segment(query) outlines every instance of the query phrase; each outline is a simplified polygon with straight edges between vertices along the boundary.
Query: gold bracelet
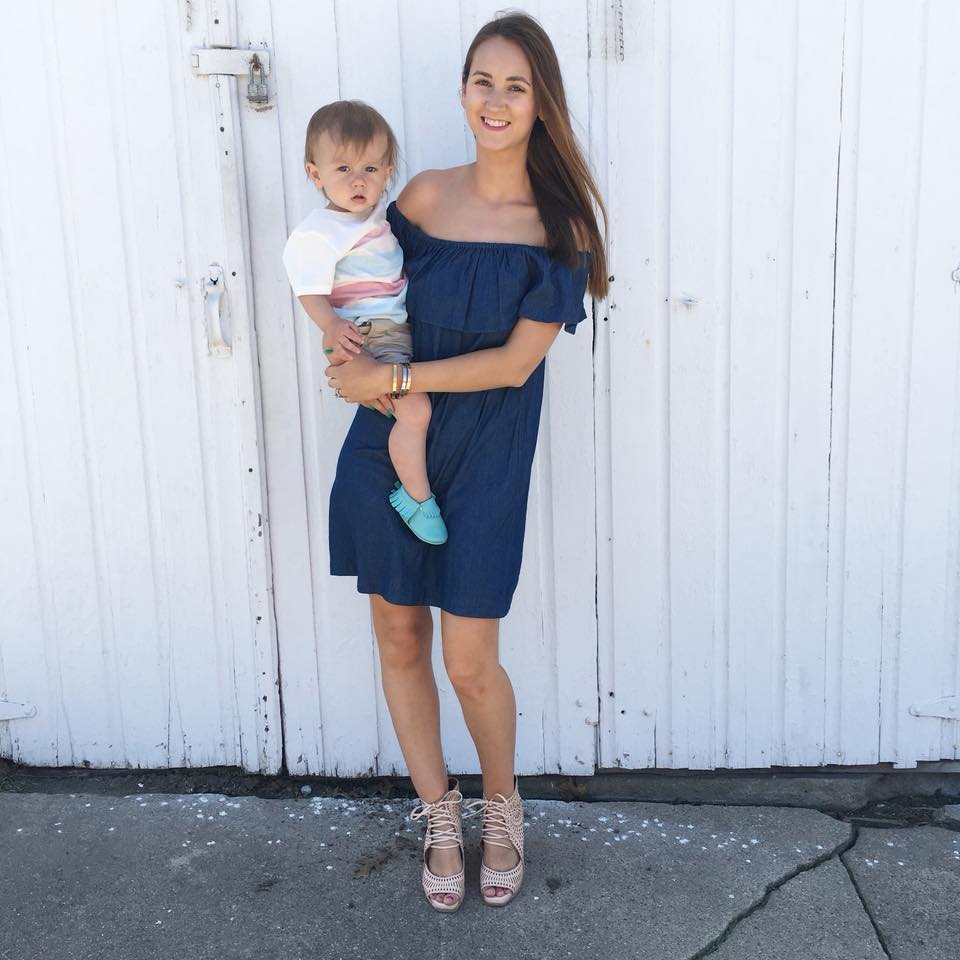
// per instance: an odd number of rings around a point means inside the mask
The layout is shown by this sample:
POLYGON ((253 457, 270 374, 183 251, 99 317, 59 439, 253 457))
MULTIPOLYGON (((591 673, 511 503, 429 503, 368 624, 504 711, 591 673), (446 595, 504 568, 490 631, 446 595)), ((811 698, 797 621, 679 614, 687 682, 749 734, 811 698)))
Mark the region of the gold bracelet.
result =
POLYGON ((398 388, 398 364, 394 363, 392 366, 392 381, 390 395, 394 399, 398 388))

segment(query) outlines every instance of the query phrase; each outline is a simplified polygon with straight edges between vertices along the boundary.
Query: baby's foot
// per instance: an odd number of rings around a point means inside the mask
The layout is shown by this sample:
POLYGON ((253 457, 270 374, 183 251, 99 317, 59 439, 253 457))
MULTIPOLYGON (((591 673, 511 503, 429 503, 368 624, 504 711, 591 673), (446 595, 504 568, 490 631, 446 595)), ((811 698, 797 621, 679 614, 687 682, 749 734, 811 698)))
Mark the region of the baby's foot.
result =
POLYGON ((448 534, 438 505, 432 494, 427 500, 420 502, 415 500, 401 483, 397 482, 389 495, 389 501, 413 533, 421 540, 429 544, 440 545, 446 542, 448 534))

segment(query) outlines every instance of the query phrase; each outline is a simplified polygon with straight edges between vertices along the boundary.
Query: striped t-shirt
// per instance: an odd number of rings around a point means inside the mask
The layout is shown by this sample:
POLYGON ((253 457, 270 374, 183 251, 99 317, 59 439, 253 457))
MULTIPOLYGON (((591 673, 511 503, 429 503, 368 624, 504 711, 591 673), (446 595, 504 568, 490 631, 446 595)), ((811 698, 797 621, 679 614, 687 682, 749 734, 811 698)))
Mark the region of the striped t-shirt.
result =
POLYGON ((338 315, 354 322, 379 317, 388 318, 397 323, 406 322, 405 296, 407 282, 403 275, 403 258, 402 251, 385 218, 386 199, 382 197, 375 207, 360 214, 320 207, 313 210, 292 232, 283 250, 283 262, 295 295, 324 294, 338 315))

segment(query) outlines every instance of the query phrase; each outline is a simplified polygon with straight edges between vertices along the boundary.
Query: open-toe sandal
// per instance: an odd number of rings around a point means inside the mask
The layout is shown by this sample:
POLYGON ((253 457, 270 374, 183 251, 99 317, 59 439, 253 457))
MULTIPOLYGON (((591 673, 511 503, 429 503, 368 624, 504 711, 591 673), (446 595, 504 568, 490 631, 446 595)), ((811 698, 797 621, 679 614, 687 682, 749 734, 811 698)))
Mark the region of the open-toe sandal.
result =
POLYGON ((480 893, 485 903, 492 906, 503 906, 512 900, 522 885, 524 868, 523 837, 524 817, 522 803, 518 790, 518 782, 515 776, 513 792, 509 798, 497 793, 493 798, 468 801, 464 806, 464 819, 482 813, 480 881, 480 893), (506 870, 498 870, 490 867, 481 859, 484 846, 512 847, 520 857, 516 865, 506 870), (482 892, 489 887, 505 888, 508 892, 500 896, 488 897, 482 892))
POLYGON ((451 778, 452 786, 440 800, 435 802, 420 802, 411 813, 411 819, 427 818, 427 826, 424 838, 423 851, 424 855, 421 881, 425 896, 432 907, 441 912, 455 912, 462 905, 465 889, 465 878, 461 807, 463 799, 457 778, 451 778), (431 847, 444 848, 459 847, 462 867, 459 872, 451 876, 434 875, 427 866, 427 853, 431 847), (432 898, 437 894, 454 894, 458 900, 452 904, 432 898))

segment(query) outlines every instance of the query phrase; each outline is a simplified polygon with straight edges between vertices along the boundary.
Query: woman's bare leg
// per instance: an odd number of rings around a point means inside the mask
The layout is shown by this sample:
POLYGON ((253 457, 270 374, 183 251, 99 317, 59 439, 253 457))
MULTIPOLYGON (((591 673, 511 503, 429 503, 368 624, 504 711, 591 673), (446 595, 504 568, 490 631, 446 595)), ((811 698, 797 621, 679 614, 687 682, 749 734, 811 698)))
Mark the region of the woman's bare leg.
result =
MULTIPOLYGON (((382 688, 402 753, 418 796, 426 802, 436 802, 448 791, 448 780, 440 739, 439 698, 431 661, 433 623, 429 607, 391 604, 379 595, 370 595, 370 605, 378 646, 382 688)), ((462 866, 459 849, 431 847, 428 853, 428 867, 437 876, 449 876, 457 873, 462 866)), ((438 902, 457 903, 456 895, 440 893, 433 896, 438 902)))
MULTIPOLYGON (((441 611, 441 623, 444 661, 447 673, 460 701, 465 721, 476 747, 483 776, 483 797, 488 799, 498 792, 507 798, 513 793, 516 743, 516 702, 511 682, 498 657, 499 620, 457 616, 441 611)), ((515 849, 492 845, 484 851, 483 859, 492 869, 507 870, 520 860, 515 849)), ((486 887, 483 892, 486 896, 499 896, 509 892, 503 887, 486 887)))

